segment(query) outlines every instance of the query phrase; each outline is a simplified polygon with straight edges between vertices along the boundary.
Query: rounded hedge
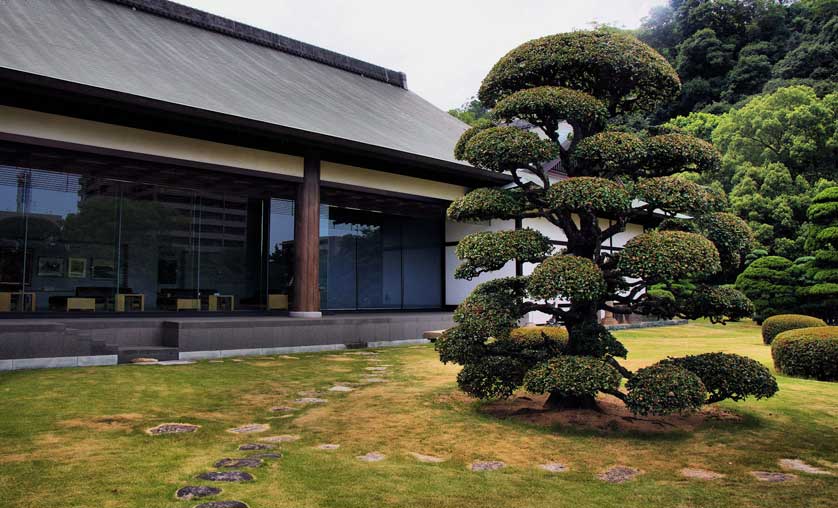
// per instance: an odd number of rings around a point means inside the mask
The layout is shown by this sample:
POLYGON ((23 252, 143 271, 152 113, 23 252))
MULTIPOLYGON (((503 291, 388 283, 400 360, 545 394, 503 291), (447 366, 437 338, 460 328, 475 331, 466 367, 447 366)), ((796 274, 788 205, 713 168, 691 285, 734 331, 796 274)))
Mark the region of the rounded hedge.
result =
POLYGON ((674 69, 659 53, 633 36, 598 30, 569 32, 535 39, 516 47, 498 61, 483 81, 479 91, 479 98, 490 109, 499 101, 517 91, 539 86, 564 86, 585 92, 607 103, 611 113, 654 110, 658 105, 667 102, 677 95, 680 89, 680 81, 674 69))
POLYGON ((515 359, 503 356, 485 356, 474 362, 466 364, 457 376, 457 382, 461 389, 472 396, 480 398, 505 398, 511 396, 522 383, 526 370, 522 363, 515 359))
POLYGON ((805 377, 825 381, 838 381, 838 327, 834 326, 803 328, 780 333, 774 340, 771 345, 774 364, 777 371, 790 376, 805 377))
POLYGON ((489 128, 494 127, 494 125, 490 120, 483 118, 484 119, 477 120, 474 125, 465 131, 462 134, 455 145, 454 150, 454 155, 457 160, 465 160, 465 148, 469 141, 478 133, 489 128))
POLYGON ((680 231, 653 231, 633 237, 619 253, 618 265, 625 275, 649 281, 672 281, 680 279, 708 276, 720 271, 721 267, 719 253, 711 241, 698 234, 680 231))
POLYGON ((759 399, 773 396, 778 390, 777 382, 768 369, 758 361, 740 355, 716 352, 676 358, 669 358, 660 363, 670 363, 685 369, 697 375, 710 395, 710 400, 717 401, 728 399, 736 401, 751 397, 759 399))
POLYGON ((475 166, 484 169, 496 172, 506 172, 528 167, 537 163, 552 160, 559 156, 558 145, 540 138, 534 133, 511 126, 500 126, 487 128, 479 131, 470 138, 463 149, 463 158, 475 166))
POLYGON ((518 358, 530 367, 536 364, 560 355, 565 351, 568 343, 568 333, 564 328, 553 326, 527 326, 513 329, 507 337, 499 339, 490 344, 493 351, 500 355, 512 356, 518 358))
POLYGON ((575 177, 554 183, 547 191, 545 201, 555 210, 578 212, 584 211, 607 215, 620 215, 630 210, 632 203, 631 197, 623 185, 608 179, 592 177, 575 177))
POLYGON ((555 131, 561 121, 567 121, 573 125, 583 126, 587 130, 598 130, 604 127, 608 116, 608 111, 603 103, 589 94, 568 88, 551 86, 543 86, 518 91, 497 102, 491 114, 498 120, 507 122, 518 119, 555 131))
POLYGON ((646 143, 647 164, 646 171, 650 176, 667 175, 688 171, 702 173, 710 173, 715 172, 719 169, 721 157, 718 151, 708 142, 696 137, 682 134, 661 134, 648 139, 646 143))
POLYGON ((479 340, 485 340, 491 337, 505 337, 515 327, 522 313, 521 309, 526 293, 525 289, 528 281, 527 277, 510 277, 495 279, 479 284, 461 303, 454 312, 453 320, 460 325, 462 332, 479 340))
POLYGON ((530 347, 534 345, 542 344, 546 341, 551 341, 566 346, 568 341, 568 333, 565 328, 556 326, 527 326, 513 329, 510 333, 509 338, 513 341, 524 346, 530 347))
POLYGON ((797 306, 797 282, 790 273, 793 264, 790 260, 777 256, 765 256, 755 260, 737 277, 735 286, 747 296, 753 303, 755 307, 754 319, 760 323, 769 316, 783 313, 797 306))
POLYGON ((722 265, 725 269, 738 269, 745 255, 753 249, 755 242, 752 230, 744 220, 733 214, 725 212, 716 212, 703 215, 697 220, 704 236, 713 242, 719 252, 722 265))
POLYGON ((523 193, 514 190, 493 188, 479 188, 452 202, 447 211, 447 216, 450 220, 459 222, 478 221, 497 219, 507 220, 514 218, 523 213, 526 207, 526 201, 523 193))
POLYGON ((486 344, 487 338, 484 336, 469 332, 461 326, 455 326, 446 330, 435 342, 435 350, 439 353, 441 362, 446 363, 454 363, 462 365, 475 361, 486 355, 488 348, 486 344))
POLYGON ((675 214, 680 212, 699 213, 706 211, 708 205, 707 192, 702 186, 683 178, 669 176, 645 179, 639 182, 635 187, 637 198, 649 204, 653 210, 658 209, 671 214, 675 214))
POLYGON ((516 259, 523 262, 539 262, 552 252, 553 247, 548 238, 539 232, 531 229, 521 229, 505 231, 487 231, 470 234, 463 238, 456 247, 456 256, 463 261, 455 271, 455 278, 469 280, 484 272, 498 270, 511 260, 516 259))
POLYGON ((531 297, 544 300, 566 299, 574 302, 589 301, 596 301, 604 295, 607 289, 602 271, 592 260, 583 257, 564 254, 559 254, 548 258, 535 267, 530 277, 527 288, 531 297))
POLYGON ((769 317, 763 322, 761 330, 764 344, 770 345, 778 335, 786 331, 804 328, 819 327, 827 326, 826 322, 819 318, 800 314, 782 314, 769 317))
POLYGON ((681 313, 689 319, 709 318, 714 323, 723 323, 727 321, 734 321, 752 317, 754 312, 753 303, 740 291, 732 287, 720 286, 700 285, 683 301, 681 313))
POLYGON ((586 356, 561 356, 550 360, 528 371, 524 378, 523 383, 526 390, 533 393, 556 393, 562 396, 576 397, 587 396, 594 396, 601 391, 614 391, 619 388, 621 376, 617 370, 605 362, 597 358, 586 356))
POLYGON ((643 166, 646 156, 646 143, 639 136, 630 133, 614 131, 606 131, 587 137, 580 142, 573 151, 570 170, 573 176, 599 176, 603 177, 635 173, 643 166))
POLYGON ((707 390, 699 377, 686 369, 670 363, 659 363, 645 368, 639 369, 626 385, 628 392, 626 399, 626 405, 634 414, 647 415, 666 415, 674 413, 681 413, 698 409, 705 402, 707 395, 707 390))

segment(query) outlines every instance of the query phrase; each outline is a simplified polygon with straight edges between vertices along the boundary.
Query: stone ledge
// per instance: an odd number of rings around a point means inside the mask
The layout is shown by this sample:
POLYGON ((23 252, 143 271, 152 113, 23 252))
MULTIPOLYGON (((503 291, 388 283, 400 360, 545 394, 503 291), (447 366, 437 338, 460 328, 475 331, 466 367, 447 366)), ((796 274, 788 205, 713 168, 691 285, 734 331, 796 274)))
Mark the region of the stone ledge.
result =
POLYGON ((78 356, 62 357, 40 358, 30 358, 6 360, 0 360, 0 371, 8 371, 38 369, 84 367, 117 365, 117 355, 99 355, 97 356, 78 356))

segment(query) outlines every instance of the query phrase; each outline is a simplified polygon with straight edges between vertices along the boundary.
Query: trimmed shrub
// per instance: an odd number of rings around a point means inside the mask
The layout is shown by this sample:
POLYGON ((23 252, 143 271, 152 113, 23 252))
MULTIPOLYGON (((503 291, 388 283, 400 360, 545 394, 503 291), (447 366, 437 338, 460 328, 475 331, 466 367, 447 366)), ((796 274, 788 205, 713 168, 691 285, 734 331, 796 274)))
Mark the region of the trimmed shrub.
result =
POLYGON ((458 384, 462 390, 471 395, 482 399, 487 398, 507 398, 522 384, 526 368, 521 362, 512 358, 501 356, 485 356, 473 362, 467 363, 460 372, 457 377, 458 384))
POLYGON ((583 139, 577 146, 573 152, 570 170, 573 176, 584 176, 607 177, 622 174, 632 174, 642 166, 646 158, 646 145, 641 137, 630 133, 611 131, 605 131, 583 139))
POLYGON ((772 354, 776 370, 786 375, 811 378, 823 381, 838 381, 838 327, 832 326, 808 328, 787 331, 779 334, 772 343, 772 354))
POLYGON ((828 326, 825 322, 819 318, 798 314, 781 314, 769 317, 762 323, 762 334, 763 340, 766 345, 770 345, 778 334, 786 331, 804 328, 828 326))
POLYGON ((722 270, 718 251, 712 242, 703 236, 693 233, 678 231, 652 231, 632 238, 620 253, 618 266, 627 276, 640 278, 647 281, 657 282, 709 276, 722 270))
POLYGON ((747 223, 739 217, 733 214, 725 212, 716 212, 701 216, 697 221, 703 235, 713 242, 719 252, 723 268, 727 270, 733 270, 738 273, 744 257, 755 245, 754 235, 747 223))
POLYGON ((451 203, 447 211, 447 216, 450 220, 459 222, 488 220, 493 219, 509 219, 514 218, 523 213, 526 207, 526 201, 523 193, 513 190, 490 188, 478 188, 451 203))
POLYGON ((794 265, 790 260, 777 256, 766 256, 755 260, 737 277, 735 286, 747 296, 753 303, 755 307, 754 319, 760 323, 770 316, 785 313, 796 308, 798 304, 796 293, 798 283, 791 274, 794 265))
POLYGON ((484 118, 479 120, 471 127, 464 132, 463 133, 456 144, 455 143, 454 154, 455 158, 459 160, 465 160, 465 148, 472 137, 473 137, 480 132, 489 128, 494 127, 493 123, 487 119, 484 118))
POLYGON ((705 401, 707 394, 706 388, 699 377, 686 369, 670 363, 661 362, 645 368, 639 369, 633 377, 627 383, 628 394, 626 398, 626 404, 629 409, 636 414, 645 415, 664 415, 692 411, 698 409, 705 401))
POLYGON ((563 327, 549 326, 528 326, 514 329, 513 328, 508 337, 498 339, 490 345, 494 354, 511 356, 519 359, 530 367, 539 363, 560 355, 565 351, 568 343, 568 333, 563 327))
POLYGON ((560 122, 567 121, 574 125, 584 126, 589 129, 600 129, 604 126, 608 116, 608 112, 603 102, 586 93, 563 87, 544 86, 517 91, 498 102, 492 111, 492 115, 497 119, 503 121, 511 121, 515 119, 520 119, 552 131, 556 130, 560 122))
POLYGON ((497 172, 513 171, 540 162, 548 161, 558 157, 559 151, 558 146, 549 141, 540 139, 536 134, 515 127, 503 126, 484 129, 473 135, 466 144, 463 151, 463 158, 475 166, 484 169, 497 172))
POLYGON ((557 393, 563 396, 577 397, 586 396, 594 396, 601 391, 615 391, 620 387, 621 375, 612 366, 599 359, 586 356, 562 356, 550 360, 530 370, 524 378, 524 388, 533 393, 557 393))
POLYGON ((464 262, 458 266, 455 272, 455 278, 469 280, 484 272, 499 270, 508 262, 514 259, 524 262, 539 262, 551 253, 553 247, 548 238, 539 232, 531 229, 504 231, 487 231, 470 234, 461 240, 456 248, 456 256, 464 262))
POLYGON ((496 279, 479 284, 463 301, 454 312, 453 317, 454 321, 459 324, 463 332, 477 340, 485 340, 491 337, 505 337, 514 328, 523 313, 522 308, 527 281, 527 277, 510 277, 496 279))
POLYGON ((606 292, 606 286, 603 274, 599 267, 589 259, 565 254, 560 254, 548 258, 538 265, 532 272, 528 286, 528 291, 532 297, 545 300, 553 300, 562 298, 574 301, 596 301, 606 292))
POLYGON ((754 307, 751 301, 740 291, 732 287, 700 285, 694 290, 690 296, 680 299, 683 304, 679 312, 689 319, 697 319, 701 317, 707 317, 714 323, 721 323, 727 320, 735 321, 751 317, 754 311, 754 307))
POLYGON ((661 134, 648 139, 646 146, 647 155, 649 163, 645 171, 648 176, 661 176, 684 172, 712 173, 718 170, 721 158, 719 152, 709 143, 696 137, 682 134, 661 134))
POLYGON ((514 329, 510 332, 509 339, 523 346, 528 347, 536 346, 547 341, 551 341, 561 345, 561 347, 567 346, 568 338, 568 333, 566 329, 562 327, 552 326, 527 326, 514 329))
POLYGON ((623 214, 631 208, 632 200, 624 186, 608 179, 592 177, 576 177, 560 181, 552 185, 547 192, 546 201, 553 208, 559 210, 567 210, 575 212, 586 211, 604 215, 623 214))
POLYGON ((653 210, 658 209, 673 214, 686 212, 695 213, 703 213, 708 208, 707 191, 701 186, 683 178, 670 176, 666 177, 651 178, 640 181, 636 186, 636 194, 639 199, 649 204, 653 210))
POLYGON ((445 331, 435 342, 434 348, 439 354, 441 363, 453 363, 464 365, 469 362, 478 359, 486 354, 488 348, 486 344, 487 338, 477 334, 469 333, 461 326, 455 326, 445 331))
POLYGON ((691 372, 699 377, 710 395, 710 403, 728 399, 739 401, 751 396, 759 399, 773 396, 779 390, 775 379, 767 368, 757 361, 740 355, 717 352, 676 358, 669 358, 661 362, 674 364, 691 372))

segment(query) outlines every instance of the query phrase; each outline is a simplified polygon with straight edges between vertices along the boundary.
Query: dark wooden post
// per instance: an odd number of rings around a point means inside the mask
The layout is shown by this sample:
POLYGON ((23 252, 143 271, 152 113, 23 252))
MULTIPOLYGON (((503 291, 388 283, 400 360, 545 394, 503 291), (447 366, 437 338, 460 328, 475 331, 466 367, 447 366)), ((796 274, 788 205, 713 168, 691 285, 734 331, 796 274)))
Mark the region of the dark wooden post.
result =
POLYGON ((319 224, 320 202, 320 159, 318 154, 306 154, 304 161, 304 178, 298 189, 295 211, 295 241, 294 304, 293 309, 289 314, 293 317, 321 317, 319 283, 319 224))

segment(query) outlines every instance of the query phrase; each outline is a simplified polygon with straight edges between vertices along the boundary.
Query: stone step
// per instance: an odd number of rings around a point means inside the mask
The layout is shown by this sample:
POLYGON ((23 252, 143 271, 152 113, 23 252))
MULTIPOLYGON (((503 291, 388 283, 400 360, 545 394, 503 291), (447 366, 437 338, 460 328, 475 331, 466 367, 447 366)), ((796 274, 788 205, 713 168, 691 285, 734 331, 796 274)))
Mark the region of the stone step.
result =
POLYGON ((120 346, 118 352, 118 361, 120 364, 129 363, 136 358, 153 358, 162 361, 171 361, 179 359, 179 349, 174 347, 154 346, 120 346))

